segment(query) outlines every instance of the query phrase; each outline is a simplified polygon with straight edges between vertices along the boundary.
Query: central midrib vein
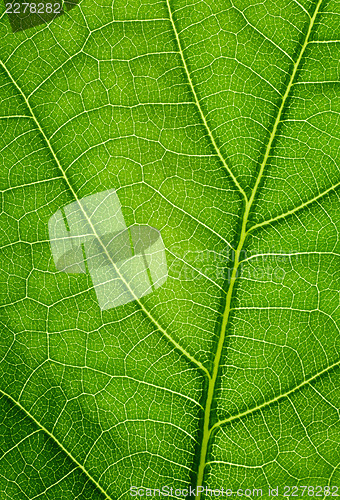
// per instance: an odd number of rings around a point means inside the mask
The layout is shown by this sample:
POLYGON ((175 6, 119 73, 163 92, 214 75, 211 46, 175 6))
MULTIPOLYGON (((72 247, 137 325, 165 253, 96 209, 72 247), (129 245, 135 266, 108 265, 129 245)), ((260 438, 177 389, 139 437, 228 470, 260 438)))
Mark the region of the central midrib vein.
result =
MULTIPOLYGON (((264 155, 250 198, 247 198, 244 191, 230 170, 217 145, 202 111, 197 94, 195 90, 185 58, 170 6, 170 0, 166 0, 168 8, 170 19, 177 42, 183 65, 197 106, 206 129, 218 156, 226 168, 239 191, 245 199, 241 230, 239 241, 235 253, 233 270, 231 276, 224 309, 218 343, 214 359, 212 375, 208 379, 209 383, 204 412, 203 431, 202 442, 200 450, 196 488, 203 486, 205 465, 209 442, 212 432, 217 426, 210 426, 211 414, 211 408, 215 393, 217 379, 223 350, 227 327, 231 309, 231 302, 239 268, 241 251, 243 250, 246 238, 249 233, 255 226, 247 230, 247 226, 250 212, 252 206, 268 160, 269 156, 286 103, 303 55, 308 43, 314 23, 322 2, 322 0, 318 0, 313 16, 311 17, 307 32, 297 59, 293 67, 291 76, 285 92, 282 98, 281 102, 264 155)), ((200 500, 202 494, 196 490, 196 500, 200 500)))

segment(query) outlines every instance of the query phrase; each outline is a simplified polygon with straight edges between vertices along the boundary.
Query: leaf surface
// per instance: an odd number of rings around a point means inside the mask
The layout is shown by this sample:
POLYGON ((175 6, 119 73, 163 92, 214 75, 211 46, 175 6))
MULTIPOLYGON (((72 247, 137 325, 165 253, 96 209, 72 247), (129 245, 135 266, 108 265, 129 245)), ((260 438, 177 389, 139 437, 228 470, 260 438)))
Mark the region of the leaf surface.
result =
POLYGON ((85 1, 50 23, 13 34, 3 5, 1 9, 0 122, 2 206, 1 223, 1 435, 0 488, 4 499, 128 499, 131 486, 150 488, 172 487, 170 498, 184 498, 174 490, 200 486, 211 488, 261 488, 265 499, 269 488, 299 485, 321 486, 322 497, 339 483, 339 217, 340 5, 339 0, 266 0, 261 3, 244 1, 138 0, 95 3, 85 1), (169 277, 155 292, 116 308, 100 311, 90 274, 67 274, 56 269, 49 242, 48 221, 57 210, 75 201, 107 189, 116 189, 127 225, 140 224, 159 229, 165 245, 169 277))

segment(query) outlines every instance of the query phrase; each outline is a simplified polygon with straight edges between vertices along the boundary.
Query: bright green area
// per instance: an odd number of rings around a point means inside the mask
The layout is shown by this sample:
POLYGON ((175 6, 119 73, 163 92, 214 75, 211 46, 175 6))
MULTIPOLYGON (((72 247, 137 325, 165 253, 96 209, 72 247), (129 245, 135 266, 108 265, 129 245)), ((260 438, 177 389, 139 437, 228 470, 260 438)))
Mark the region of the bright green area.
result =
POLYGON ((6 500, 130 499, 130 487, 158 488, 166 485, 181 489, 199 484, 213 488, 262 488, 265 499, 269 488, 288 486, 340 486, 339 364, 340 284, 340 147, 340 4, 338 0, 266 0, 262 1, 126 0, 91 2, 84 0, 75 8, 51 23, 13 34, 2 3, 0 27, 0 173, 2 194, 1 233, 0 442, 0 498, 6 500), (166 247, 169 276, 165 284, 144 298, 104 312, 100 310, 89 274, 70 275, 56 270, 49 245, 48 220, 57 210, 77 199, 108 189, 117 189, 126 225, 149 225, 160 230, 166 247))

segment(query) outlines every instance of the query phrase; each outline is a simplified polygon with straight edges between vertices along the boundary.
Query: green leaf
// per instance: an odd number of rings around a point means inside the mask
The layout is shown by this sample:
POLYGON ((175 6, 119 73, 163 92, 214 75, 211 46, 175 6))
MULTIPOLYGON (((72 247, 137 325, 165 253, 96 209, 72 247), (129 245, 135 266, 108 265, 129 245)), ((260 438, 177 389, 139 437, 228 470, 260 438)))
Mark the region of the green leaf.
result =
MULTIPOLYGON (((262 1, 122 0, 95 2, 84 1, 51 22, 13 33, 5 7, 1 5, 0 120, 2 208, 1 219, 1 370, 0 483, 1 499, 127 499, 139 489, 171 487, 169 498, 184 498, 186 487, 249 489, 247 496, 257 496, 253 489, 262 489, 263 498, 271 498, 267 488, 277 488, 282 499, 286 487, 299 486, 298 495, 327 497, 339 485, 339 261, 340 253, 339 218, 340 4, 338 0, 266 0, 262 1), (118 195, 126 227, 136 224, 159 230, 165 246, 169 278, 151 293, 107 310, 100 309, 90 273, 68 274, 55 266, 49 241, 48 221, 58 210, 85 197, 113 189, 118 195)), ((196 497, 210 499, 209 492, 196 497)))

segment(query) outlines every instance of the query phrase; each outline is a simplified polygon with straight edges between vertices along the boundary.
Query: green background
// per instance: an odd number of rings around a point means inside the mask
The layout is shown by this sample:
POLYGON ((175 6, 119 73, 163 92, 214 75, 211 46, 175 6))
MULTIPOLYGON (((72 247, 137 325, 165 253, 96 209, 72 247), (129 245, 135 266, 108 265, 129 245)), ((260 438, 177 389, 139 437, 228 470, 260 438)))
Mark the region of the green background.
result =
POLYGON ((1 235, 1 336, 0 499, 128 499, 131 485, 155 488, 166 484, 180 489, 197 483, 199 464, 204 465, 204 485, 214 488, 264 488, 288 485, 339 486, 339 290, 340 22, 340 1, 232 0, 115 0, 85 1, 51 23, 13 34, 4 8, 1 4, 0 43, 0 171, 2 192, 1 235), (169 278, 163 286, 142 299, 108 311, 100 311, 89 275, 70 275, 56 270, 49 245, 48 220, 58 209, 75 200, 111 188, 116 189, 127 225, 144 224, 160 229, 167 252, 169 278), (204 451, 204 415, 214 429, 204 451), (213 372, 217 377, 214 385, 207 383, 213 372))

